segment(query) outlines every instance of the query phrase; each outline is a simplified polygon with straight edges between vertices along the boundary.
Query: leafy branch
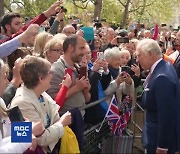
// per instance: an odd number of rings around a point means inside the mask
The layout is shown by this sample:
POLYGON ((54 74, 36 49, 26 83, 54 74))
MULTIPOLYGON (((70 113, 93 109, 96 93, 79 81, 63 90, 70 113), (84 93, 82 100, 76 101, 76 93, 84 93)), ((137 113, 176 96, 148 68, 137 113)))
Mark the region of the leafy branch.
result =
POLYGON ((152 5, 157 1, 155 0, 151 3, 147 4, 144 5, 145 1, 145 0, 144 1, 143 5, 141 5, 134 9, 130 10, 129 11, 129 12, 133 12, 139 10, 141 8, 142 8, 148 7, 152 5))
POLYGON ((87 8, 88 5, 91 0, 74 0, 72 1, 75 7, 76 6, 78 8, 84 9, 83 10, 87 8), (77 2, 81 2, 82 6, 78 5, 77 2), (84 3, 85 3, 85 4, 84 5, 84 3))

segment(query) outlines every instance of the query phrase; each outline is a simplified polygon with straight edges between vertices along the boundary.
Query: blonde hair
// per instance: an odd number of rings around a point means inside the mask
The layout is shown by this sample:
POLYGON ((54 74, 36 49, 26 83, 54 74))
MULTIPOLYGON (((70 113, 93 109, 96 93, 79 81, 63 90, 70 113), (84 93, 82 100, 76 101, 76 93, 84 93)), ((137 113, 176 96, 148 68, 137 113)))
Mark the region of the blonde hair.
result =
POLYGON ((50 40, 46 43, 46 44, 44 48, 43 56, 44 55, 47 59, 47 52, 51 50, 53 47, 53 46, 58 45, 62 46, 63 45, 59 39, 58 38, 54 38, 50 40))
POLYGON ((35 39, 34 45, 34 49, 33 54, 35 53, 36 54, 42 55, 44 50, 45 45, 48 39, 48 38, 52 36, 50 33, 46 32, 42 32, 38 34, 35 39))
POLYGON ((120 52, 120 56, 123 54, 128 54, 129 56, 129 61, 131 58, 131 56, 129 51, 125 49, 122 49, 120 52))

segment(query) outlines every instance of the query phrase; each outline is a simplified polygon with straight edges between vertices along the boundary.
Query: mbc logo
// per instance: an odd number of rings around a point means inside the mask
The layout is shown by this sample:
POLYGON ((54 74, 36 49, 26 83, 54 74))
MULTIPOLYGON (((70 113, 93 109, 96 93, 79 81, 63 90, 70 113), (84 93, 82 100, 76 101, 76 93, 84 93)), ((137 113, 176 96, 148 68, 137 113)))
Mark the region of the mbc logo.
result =
POLYGON ((28 142, 32 142, 32 123, 30 122, 12 122, 11 125, 11 142, 21 142, 23 143, 28 142))
POLYGON ((14 131, 29 131, 29 126, 15 126, 14 129, 14 131))

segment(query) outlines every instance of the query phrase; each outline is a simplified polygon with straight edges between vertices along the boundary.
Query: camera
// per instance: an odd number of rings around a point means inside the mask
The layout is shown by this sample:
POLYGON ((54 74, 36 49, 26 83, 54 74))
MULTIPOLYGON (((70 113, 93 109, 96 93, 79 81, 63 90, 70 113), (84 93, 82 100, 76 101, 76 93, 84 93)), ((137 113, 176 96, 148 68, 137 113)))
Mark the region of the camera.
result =
POLYGON ((95 22, 94 27, 99 28, 103 27, 101 26, 103 25, 99 22, 95 22))
POLYGON ((131 77, 135 74, 134 73, 129 66, 125 66, 121 68, 121 71, 124 72, 128 73, 131 77))
POLYGON ((118 37, 117 39, 117 43, 129 43, 129 38, 127 37, 118 37))
POLYGON ((102 26, 102 23, 98 20, 94 20, 94 27, 99 28, 103 27, 102 26))
POLYGON ((140 28, 143 29, 145 28, 145 25, 144 24, 140 24, 140 28))
POLYGON ((67 13, 67 9, 65 7, 61 6, 60 9, 61 7, 62 12, 67 13))

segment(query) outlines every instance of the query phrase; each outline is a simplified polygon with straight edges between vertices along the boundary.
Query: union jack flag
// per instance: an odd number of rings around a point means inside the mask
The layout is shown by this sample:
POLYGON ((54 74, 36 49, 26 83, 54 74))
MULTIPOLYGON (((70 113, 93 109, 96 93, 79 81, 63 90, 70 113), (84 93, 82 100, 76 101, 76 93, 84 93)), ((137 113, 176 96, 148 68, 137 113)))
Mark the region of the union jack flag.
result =
POLYGON ((117 105, 117 101, 115 97, 115 96, 114 94, 111 100, 111 102, 109 106, 108 110, 106 114, 106 118, 107 118, 109 122, 110 128, 111 129, 113 134, 118 135, 120 135, 122 132, 120 128, 121 124, 121 120, 119 110, 117 105))
POLYGON ((128 120, 129 122, 130 116, 130 111, 127 111, 123 113, 122 114, 121 116, 117 105, 117 101, 115 97, 115 96, 114 94, 111 100, 111 102, 109 106, 108 110, 106 114, 106 118, 107 118, 109 122, 110 128, 111 129, 113 134, 116 135, 120 136, 121 134, 122 136, 122 131, 126 128, 127 124, 128 120))

